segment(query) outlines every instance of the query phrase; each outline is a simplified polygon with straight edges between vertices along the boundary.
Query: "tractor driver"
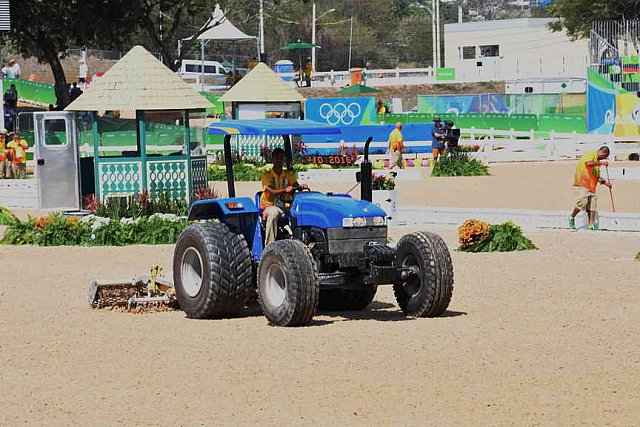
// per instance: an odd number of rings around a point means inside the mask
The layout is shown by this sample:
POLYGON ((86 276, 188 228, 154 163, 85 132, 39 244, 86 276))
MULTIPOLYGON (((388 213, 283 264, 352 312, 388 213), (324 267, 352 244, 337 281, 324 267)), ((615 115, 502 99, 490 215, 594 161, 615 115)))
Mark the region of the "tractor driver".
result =
POLYGON ((284 214, 282 202, 290 202, 293 197, 293 192, 295 188, 309 188, 305 185, 298 185, 296 176, 293 171, 283 169, 283 165, 285 158, 285 153, 283 149, 279 148, 275 148, 272 152, 272 169, 262 174, 261 178, 263 189, 260 202, 263 213, 263 218, 265 222, 265 247, 276 240, 277 228, 278 219, 284 214))

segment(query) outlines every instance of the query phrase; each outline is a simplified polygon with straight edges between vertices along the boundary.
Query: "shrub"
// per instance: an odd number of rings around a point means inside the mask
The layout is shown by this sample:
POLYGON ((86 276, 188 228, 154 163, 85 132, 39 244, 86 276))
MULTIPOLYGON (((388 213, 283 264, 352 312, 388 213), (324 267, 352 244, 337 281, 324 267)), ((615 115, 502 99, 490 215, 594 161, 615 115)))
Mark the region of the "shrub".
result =
POLYGON ((635 258, 635 260, 640 261, 640 252, 638 252, 635 258))
POLYGON ((18 220, 18 219, 11 211, 6 208, 0 206, 0 225, 8 225, 12 224, 18 220))
POLYGON ((433 167, 432 176, 438 176, 442 177, 449 176, 490 176, 488 167, 478 160, 469 158, 466 153, 458 153, 438 160, 433 167))
POLYGON ((475 220, 467 220, 459 229, 459 237, 460 245, 459 250, 469 252, 500 252, 517 251, 537 249, 533 242, 523 235, 520 227, 512 222, 507 222, 497 225, 490 225, 487 234, 486 227, 487 223, 475 220))
MULTIPOLYGON (((242 181, 260 181, 261 175, 271 169, 271 165, 260 166, 256 166, 250 163, 238 163, 233 165, 234 176, 234 180, 239 182, 242 181)), ((226 170, 224 166, 216 165, 211 165, 208 169, 208 181, 226 181, 227 177, 226 174, 226 170)), ((295 164, 293 169, 295 173, 308 170, 309 166, 302 164, 295 164)))
POLYGON ((372 190, 391 190, 395 189, 395 179, 396 173, 392 171, 389 176, 374 174, 372 174, 372 190))

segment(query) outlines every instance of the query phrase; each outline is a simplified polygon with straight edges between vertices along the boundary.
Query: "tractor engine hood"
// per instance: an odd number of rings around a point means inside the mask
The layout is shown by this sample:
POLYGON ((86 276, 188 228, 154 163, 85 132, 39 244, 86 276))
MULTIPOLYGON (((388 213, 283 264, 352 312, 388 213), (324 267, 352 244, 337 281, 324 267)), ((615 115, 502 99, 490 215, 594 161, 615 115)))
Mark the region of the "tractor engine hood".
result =
POLYGON ((301 193, 296 196, 291 211, 292 216, 296 219, 297 226, 313 226, 325 229, 330 228, 343 227, 343 219, 360 217, 367 218, 381 217, 386 218, 386 213, 379 207, 368 201, 358 200, 354 199, 347 195, 328 195, 321 193, 312 192, 308 193, 301 193))

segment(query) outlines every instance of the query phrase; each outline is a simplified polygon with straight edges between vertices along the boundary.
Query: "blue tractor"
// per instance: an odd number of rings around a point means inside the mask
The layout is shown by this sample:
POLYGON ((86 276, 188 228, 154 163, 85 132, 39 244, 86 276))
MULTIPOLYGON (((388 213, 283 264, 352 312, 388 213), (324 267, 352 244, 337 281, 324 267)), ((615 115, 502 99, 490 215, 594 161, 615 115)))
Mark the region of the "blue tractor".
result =
POLYGON ((185 229, 175 247, 173 266, 174 283, 180 306, 190 318, 217 318, 234 316, 256 297, 264 314, 271 324, 281 326, 303 326, 311 322, 318 308, 332 310, 359 310, 370 304, 379 285, 393 284, 396 299, 403 312, 411 317, 431 317, 443 314, 450 303, 453 287, 453 267, 447 246, 438 235, 424 232, 411 233, 402 237, 394 248, 387 245, 386 213, 371 202, 371 164, 368 160, 369 139, 365 146, 365 159, 358 174, 361 182, 361 201, 344 194, 296 191, 276 241, 264 248, 263 227, 259 203, 248 197, 236 197, 232 164, 231 135, 282 135, 287 167, 292 168, 291 135, 340 133, 339 128, 311 122, 283 119, 264 120, 234 120, 217 123, 208 128, 210 133, 223 135, 229 198, 194 201, 189 213, 189 220, 197 222, 185 229))

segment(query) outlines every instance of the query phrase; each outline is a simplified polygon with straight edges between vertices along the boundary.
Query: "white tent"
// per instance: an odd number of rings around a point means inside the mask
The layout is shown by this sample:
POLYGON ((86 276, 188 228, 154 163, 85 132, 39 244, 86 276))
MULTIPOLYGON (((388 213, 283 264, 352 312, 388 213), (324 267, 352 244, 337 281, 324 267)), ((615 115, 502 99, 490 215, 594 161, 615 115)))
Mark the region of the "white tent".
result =
MULTIPOLYGON (((205 45, 207 41, 229 41, 233 42, 249 40, 257 40, 257 37, 247 35, 230 22, 218 4, 216 4, 212 17, 208 20, 202 28, 210 27, 196 38, 200 41, 201 53, 201 74, 202 90, 204 90, 204 67, 205 45)), ((181 49, 181 41, 180 39, 178 47, 178 53, 181 49)), ((181 39, 183 40, 191 40, 193 36, 192 37, 181 39)), ((235 67, 235 58, 234 65, 235 67)))
POLYGON ((256 37, 245 34, 229 21, 226 17, 218 4, 216 4, 211 20, 206 25, 216 25, 213 27, 208 29, 197 37, 198 40, 236 41, 247 40, 255 40, 256 37))

